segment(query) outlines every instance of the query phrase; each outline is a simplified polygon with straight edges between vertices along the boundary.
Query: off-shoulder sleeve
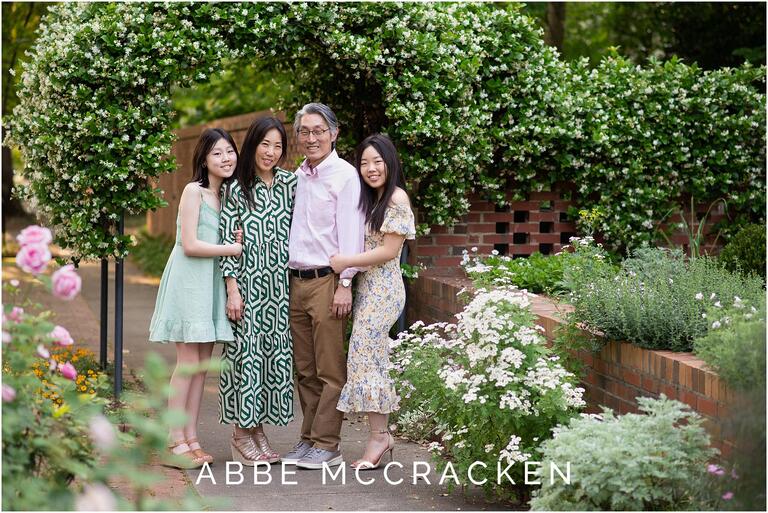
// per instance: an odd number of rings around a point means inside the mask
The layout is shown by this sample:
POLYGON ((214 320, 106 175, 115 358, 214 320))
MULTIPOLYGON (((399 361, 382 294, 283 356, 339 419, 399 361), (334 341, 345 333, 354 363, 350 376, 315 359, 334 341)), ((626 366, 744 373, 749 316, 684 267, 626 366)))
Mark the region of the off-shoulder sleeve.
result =
POLYGON ((387 207, 380 231, 382 233, 393 233, 405 236, 406 239, 415 239, 415 222, 413 213, 409 205, 402 204, 398 204, 387 207))
MULTIPOLYGON (((240 188, 236 181, 227 185, 228 189, 224 195, 220 217, 219 230, 220 239, 223 244, 231 244, 235 242, 235 230, 242 226, 239 204, 240 188)), ((241 257, 227 256, 219 258, 219 265, 224 277, 233 277, 237 278, 240 272, 241 257)))

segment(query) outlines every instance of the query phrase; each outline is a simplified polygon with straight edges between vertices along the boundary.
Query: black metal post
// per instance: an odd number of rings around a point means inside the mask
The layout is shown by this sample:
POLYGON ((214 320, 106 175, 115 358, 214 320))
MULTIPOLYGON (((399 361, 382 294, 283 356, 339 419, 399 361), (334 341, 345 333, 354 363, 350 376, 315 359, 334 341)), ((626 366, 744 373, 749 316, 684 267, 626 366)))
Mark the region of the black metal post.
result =
MULTIPOLYGON (((400 333, 406 330, 406 326, 407 298, 407 285, 406 287, 406 302, 402 312, 397 322, 397 332, 400 333)), ((409 249, 407 244, 404 244, 402 250, 400 259, 400 263, 407 263, 408 253, 409 255, 409 249)))
MULTIPOLYGON (((117 258, 115 270, 115 326, 114 349, 114 395, 117 400, 122 390, 122 371, 123 349, 123 285, 124 263, 122 258, 117 258)), ((118 226, 118 233, 121 237, 124 233, 124 215, 122 212, 118 226)))
POLYGON ((106 369, 108 357, 108 259, 104 258, 101 261, 101 283, 100 306, 100 351, 99 358, 100 366, 102 370, 106 369))

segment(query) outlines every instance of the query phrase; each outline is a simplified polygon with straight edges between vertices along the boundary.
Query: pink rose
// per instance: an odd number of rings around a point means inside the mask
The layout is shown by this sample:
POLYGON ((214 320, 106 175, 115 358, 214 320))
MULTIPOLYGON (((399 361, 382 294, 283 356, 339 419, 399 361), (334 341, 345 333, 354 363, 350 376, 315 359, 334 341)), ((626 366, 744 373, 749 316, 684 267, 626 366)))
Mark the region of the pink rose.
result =
POLYGON ((24 312, 23 308, 15 306, 11 310, 7 315, 3 313, 3 318, 4 324, 10 320, 16 322, 21 322, 24 312))
POLYGON ((104 416, 98 413, 89 420, 89 434, 96 447, 103 451, 108 451, 114 447, 117 441, 117 437, 115 429, 111 422, 104 416))
POLYGON ((73 365, 69 362, 63 364, 59 364, 58 369, 62 376, 66 378, 66 379, 75 380, 77 376, 77 371, 73 365))
POLYGON ((46 359, 50 358, 50 353, 46 347, 42 344, 37 345, 37 355, 41 357, 42 358, 46 359))
POLYGON ((46 245, 33 244, 24 246, 20 249, 16 256, 16 264, 24 271, 35 275, 40 274, 45 270, 51 259, 51 254, 46 245))
POLYGON ((74 344, 74 341, 71 336, 69 332, 64 327, 57 325, 49 334, 49 336, 53 341, 54 344, 61 346, 69 346, 74 344))
POLYGON ((80 292, 82 283, 81 279, 74 269, 72 264, 64 266, 55 272, 52 277, 52 291, 55 296, 67 300, 71 300, 80 292))
POLYGON ((15 389, 10 386, 6 384, 2 384, 2 402, 11 402, 15 399, 16 395, 15 389))
POLYGON ((49 245, 52 241, 51 231, 47 228, 36 225, 31 225, 22 230, 17 237, 17 241, 21 246, 32 245, 49 245))
POLYGON ((734 497, 734 493, 729 491, 722 495, 722 499, 725 500, 730 500, 734 497))

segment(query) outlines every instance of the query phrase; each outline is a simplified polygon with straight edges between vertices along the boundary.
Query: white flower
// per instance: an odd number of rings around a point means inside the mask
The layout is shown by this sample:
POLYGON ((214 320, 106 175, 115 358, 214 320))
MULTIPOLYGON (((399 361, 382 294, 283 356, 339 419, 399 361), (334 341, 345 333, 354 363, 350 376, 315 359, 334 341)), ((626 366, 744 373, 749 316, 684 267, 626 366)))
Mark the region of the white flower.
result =
POLYGON ((695 297, 696 300, 702 300, 703 298, 703 294, 700 292, 696 294, 695 297))
POLYGON ((442 452, 444 448, 442 445, 437 442, 432 442, 428 445, 427 450, 431 452, 442 452))
POLYGON ((721 327, 721 323, 718 321, 714 321, 712 324, 712 329, 716 329, 721 327))
POLYGON ((90 484, 86 483, 83 488, 83 493, 79 495, 75 498, 75 511, 113 511, 117 509, 117 502, 115 496, 108 487, 101 483, 96 483, 90 484))

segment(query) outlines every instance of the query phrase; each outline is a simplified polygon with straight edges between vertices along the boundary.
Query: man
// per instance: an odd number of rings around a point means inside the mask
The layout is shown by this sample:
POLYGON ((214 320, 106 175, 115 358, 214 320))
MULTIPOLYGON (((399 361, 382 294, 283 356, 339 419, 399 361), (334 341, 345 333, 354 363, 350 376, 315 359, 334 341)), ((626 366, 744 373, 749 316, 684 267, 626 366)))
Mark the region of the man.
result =
POLYGON ((361 189, 355 168, 337 155, 335 144, 338 134, 338 121, 331 108, 319 103, 308 103, 296 114, 294 125, 299 147, 307 157, 296 172, 298 180, 289 244, 290 292, 290 320, 299 395, 303 416, 301 440, 282 460, 299 468, 320 469, 325 464, 335 466, 343 463, 339 447, 343 413, 335 409, 346 379, 346 361, 344 349, 345 319, 352 307, 351 283, 357 269, 347 269, 338 277, 329 265, 330 257, 336 254, 357 254, 364 250, 364 216, 358 207, 361 189))

